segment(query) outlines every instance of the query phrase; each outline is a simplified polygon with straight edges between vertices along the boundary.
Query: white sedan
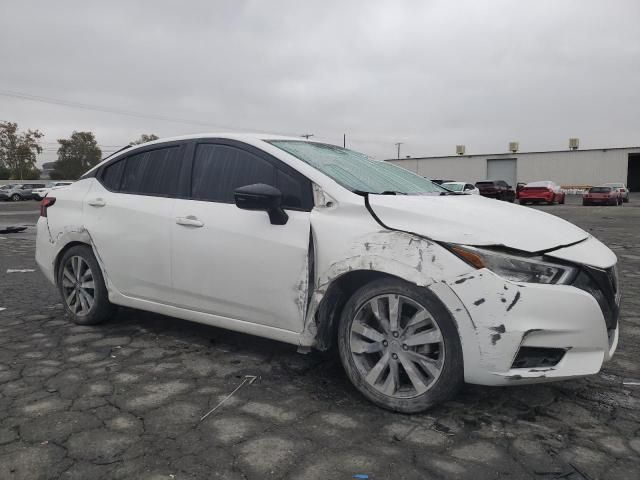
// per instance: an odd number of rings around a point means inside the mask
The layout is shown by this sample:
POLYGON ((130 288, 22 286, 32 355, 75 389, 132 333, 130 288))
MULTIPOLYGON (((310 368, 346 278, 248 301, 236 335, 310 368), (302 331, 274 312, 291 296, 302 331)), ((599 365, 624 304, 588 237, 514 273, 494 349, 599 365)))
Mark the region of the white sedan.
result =
POLYGON ((471 183, 459 182, 446 182, 441 185, 451 191, 479 195, 480 193, 479 189, 475 185, 471 183))
POLYGON ((214 134, 176 137, 127 148, 92 168, 78 181, 43 198, 37 229, 36 261, 48 279, 56 285, 69 318, 81 325, 97 324, 118 315, 117 304, 291 343, 304 351, 337 347, 346 375, 364 396, 384 408, 406 413, 424 410, 454 397, 463 382, 490 385, 515 385, 595 375, 615 352, 618 340, 619 295, 615 254, 586 231, 555 216, 477 195, 458 195, 404 169, 337 146, 274 135, 214 134))

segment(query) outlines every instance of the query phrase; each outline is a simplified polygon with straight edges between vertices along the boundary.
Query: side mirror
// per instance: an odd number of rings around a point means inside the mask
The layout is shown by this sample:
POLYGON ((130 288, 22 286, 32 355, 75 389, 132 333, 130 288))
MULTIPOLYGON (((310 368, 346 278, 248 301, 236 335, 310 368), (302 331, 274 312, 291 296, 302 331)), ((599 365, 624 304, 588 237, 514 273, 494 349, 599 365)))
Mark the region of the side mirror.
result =
POLYGON ((262 210, 268 213, 271 224, 276 225, 283 225, 287 223, 288 219, 288 215, 281 207, 282 194, 278 188, 265 184, 253 184, 237 188, 234 192, 235 203, 238 208, 246 210, 262 210))

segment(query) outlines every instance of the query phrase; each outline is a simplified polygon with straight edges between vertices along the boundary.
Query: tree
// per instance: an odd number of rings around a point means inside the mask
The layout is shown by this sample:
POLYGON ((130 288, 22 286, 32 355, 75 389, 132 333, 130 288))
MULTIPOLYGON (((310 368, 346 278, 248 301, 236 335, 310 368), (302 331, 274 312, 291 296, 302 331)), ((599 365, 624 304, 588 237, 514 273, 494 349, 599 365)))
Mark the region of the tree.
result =
POLYGON ((152 134, 142 134, 139 139, 136 140, 129 143, 131 144, 128 145, 137 145, 159 139, 158 135, 152 134))
POLYGON ((50 175, 51 179, 58 179, 73 180, 77 179, 86 171, 95 165, 100 161, 102 153, 92 132, 80 132, 74 131, 69 139, 59 139, 58 158, 50 175))
POLYGON ((39 171, 36 167, 37 154, 42 153, 42 148, 37 141, 45 135, 37 130, 29 130, 19 133, 17 123, 9 122, 0 122, 0 176, 6 176, 11 179, 35 179, 39 178, 39 171))

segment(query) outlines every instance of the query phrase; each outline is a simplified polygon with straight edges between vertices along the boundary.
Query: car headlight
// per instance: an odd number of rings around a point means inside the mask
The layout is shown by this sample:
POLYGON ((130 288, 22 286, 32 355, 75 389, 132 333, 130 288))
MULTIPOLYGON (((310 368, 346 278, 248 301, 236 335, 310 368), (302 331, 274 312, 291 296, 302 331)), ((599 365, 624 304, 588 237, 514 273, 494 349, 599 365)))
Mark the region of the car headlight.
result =
POLYGON ((505 279, 512 281, 519 282, 553 284, 566 284, 571 282, 577 273, 578 269, 572 266, 544 261, 539 256, 527 257, 474 247, 455 245, 451 245, 451 250, 464 261, 477 268, 486 268, 505 279))

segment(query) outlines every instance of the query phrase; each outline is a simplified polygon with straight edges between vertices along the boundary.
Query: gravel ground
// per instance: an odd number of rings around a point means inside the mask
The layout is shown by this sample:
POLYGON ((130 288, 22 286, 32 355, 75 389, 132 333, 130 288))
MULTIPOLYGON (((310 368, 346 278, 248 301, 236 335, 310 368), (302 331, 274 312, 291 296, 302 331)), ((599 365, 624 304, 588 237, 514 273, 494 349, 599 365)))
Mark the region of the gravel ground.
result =
MULTIPOLYGON (((218 478, 233 479, 349 479, 364 473, 371 479, 427 479, 431 478, 640 479, 640 386, 624 384, 640 380, 640 195, 623 207, 580 207, 574 197, 566 206, 537 207, 573 221, 607 243, 619 256, 623 296, 621 341, 617 354, 598 376, 554 384, 504 388, 467 386, 456 400, 423 414, 408 416, 382 411, 363 399, 348 383, 336 358, 329 354, 300 355, 287 345, 144 312, 121 309, 109 323, 96 327, 74 326, 65 317, 55 289, 46 282, 35 266, 33 227, 18 235, 0 235, 0 313, 0 479, 114 479, 125 478, 148 479, 218 478), (251 385, 247 383, 203 422, 199 419, 244 381, 246 375, 259 377, 251 385), (9 269, 36 269, 28 272, 4 273, 9 269)), ((35 222, 35 201, 0 205, 0 224, 35 222)))

